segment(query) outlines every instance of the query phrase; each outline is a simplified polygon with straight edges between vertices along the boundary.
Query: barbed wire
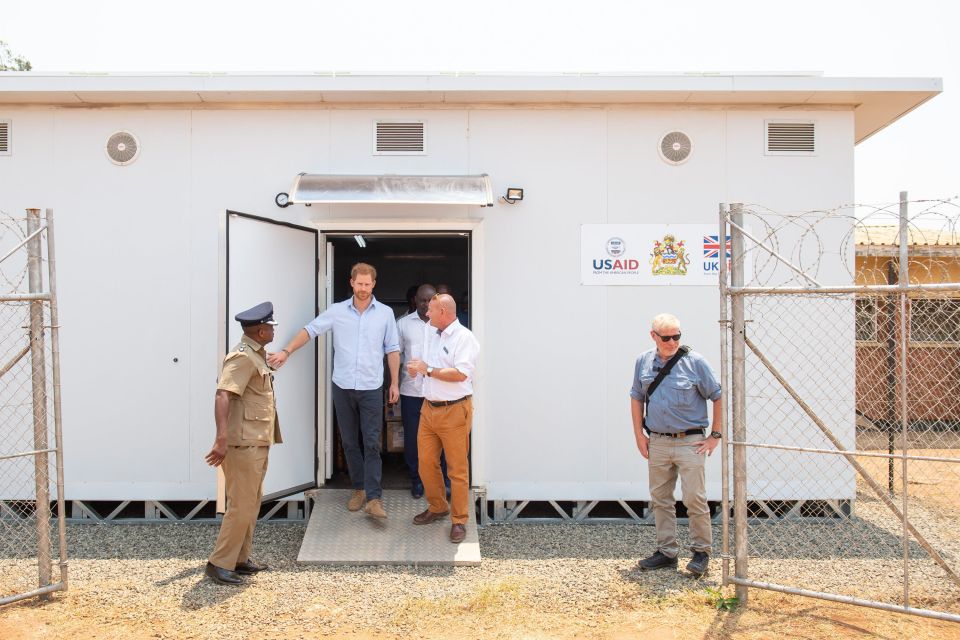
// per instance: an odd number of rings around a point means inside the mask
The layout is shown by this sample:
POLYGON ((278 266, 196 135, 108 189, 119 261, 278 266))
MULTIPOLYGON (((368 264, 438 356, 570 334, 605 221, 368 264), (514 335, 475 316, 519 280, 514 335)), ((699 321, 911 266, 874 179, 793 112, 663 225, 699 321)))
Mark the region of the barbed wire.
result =
MULTIPOLYGON (((745 256, 749 266, 747 286, 811 286, 810 280, 828 279, 829 283, 889 284, 891 265, 894 274, 899 274, 899 228, 900 202, 879 205, 863 204, 847 204, 831 209, 783 212, 755 203, 743 205, 744 223, 747 230, 758 242, 746 241, 745 256), (787 267, 777 255, 788 261, 807 277, 787 267)), ((910 284, 943 282, 960 279, 957 259, 960 255, 960 196, 947 199, 909 200, 908 247, 910 284)))

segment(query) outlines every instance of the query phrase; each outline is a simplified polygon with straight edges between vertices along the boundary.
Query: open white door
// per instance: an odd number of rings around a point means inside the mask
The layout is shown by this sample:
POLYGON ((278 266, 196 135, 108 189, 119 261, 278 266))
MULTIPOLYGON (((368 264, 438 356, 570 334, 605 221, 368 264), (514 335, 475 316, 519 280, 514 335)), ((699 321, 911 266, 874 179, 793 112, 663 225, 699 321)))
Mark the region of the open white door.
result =
MULTIPOLYGON (((331 479, 334 467, 332 446, 334 441, 333 434, 334 423, 333 414, 332 390, 333 351, 332 332, 327 332, 324 337, 325 342, 324 355, 323 377, 325 388, 324 398, 328 400, 324 402, 324 426, 322 430, 325 434, 324 479, 331 479)), ((325 309, 329 309, 334 302, 333 293, 334 248, 332 243, 326 242, 326 268, 324 276, 325 286, 325 309)))
MULTIPOLYGON (((228 211, 226 223, 226 341, 224 353, 239 341, 242 330, 233 317, 239 312, 263 301, 272 301, 278 323, 274 342, 266 347, 269 352, 278 351, 318 313, 318 230, 249 215, 228 211)), ((296 353, 275 376, 275 386, 283 443, 271 448, 269 466, 263 489, 264 500, 276 499, 315 487, 317 479, 318 423, 318 367, 316 342, 312 341, 296 353)))

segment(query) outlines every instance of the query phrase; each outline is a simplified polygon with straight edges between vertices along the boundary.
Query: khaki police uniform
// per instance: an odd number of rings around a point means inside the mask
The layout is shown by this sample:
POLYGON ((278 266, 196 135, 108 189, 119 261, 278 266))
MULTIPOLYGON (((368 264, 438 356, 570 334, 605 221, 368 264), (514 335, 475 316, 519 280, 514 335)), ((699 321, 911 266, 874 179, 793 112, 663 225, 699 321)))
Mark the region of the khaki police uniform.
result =
POLYGON ((245 334, 238 345, 226 355, 217 388, 231 392, 227 434, 227 453, 221 465, 225 476, 226 509, 215 548, 208 562, 223 569, 233 571, 237 563, 247 561, 250 556, 254 530, 261 503, 263 480, 267 471, 269 447, 274 443, 282 443, 274 393, 272 373, 266 362, 266 349, 245 334))

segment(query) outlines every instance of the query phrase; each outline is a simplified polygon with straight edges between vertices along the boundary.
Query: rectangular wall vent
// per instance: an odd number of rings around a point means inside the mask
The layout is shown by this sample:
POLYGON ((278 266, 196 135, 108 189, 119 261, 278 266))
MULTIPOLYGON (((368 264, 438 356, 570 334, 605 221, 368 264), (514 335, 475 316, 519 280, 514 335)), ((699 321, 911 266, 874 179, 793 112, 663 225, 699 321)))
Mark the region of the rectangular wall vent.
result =
POLYGON ((425 127, 423 121, 398 122, 394 121, 376 121, 376 130, 375 155, 417 155, 425 153, 425 127))
POLYGON ((11 121, 7 120, 0 120, 0 155, 10 155, 11 121))
POLYGON ((809 121, 805 122, 791 121, 766 121, 766 154, 771 155, 812 155, 816 152, 815 143, 815 123, 809 121))

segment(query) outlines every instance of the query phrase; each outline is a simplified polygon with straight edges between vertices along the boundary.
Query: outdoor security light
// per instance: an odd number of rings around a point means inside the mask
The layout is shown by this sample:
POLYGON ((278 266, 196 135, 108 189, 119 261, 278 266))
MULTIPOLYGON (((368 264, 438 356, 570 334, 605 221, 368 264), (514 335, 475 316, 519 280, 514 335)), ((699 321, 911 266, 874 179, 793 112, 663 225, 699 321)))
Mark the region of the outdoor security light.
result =
POLYGON ((524 196, 522 188, 507 188, 506 195, 501 197, 504 201, 510 204, 514 204, 519 201, 522 201, 524 196))

